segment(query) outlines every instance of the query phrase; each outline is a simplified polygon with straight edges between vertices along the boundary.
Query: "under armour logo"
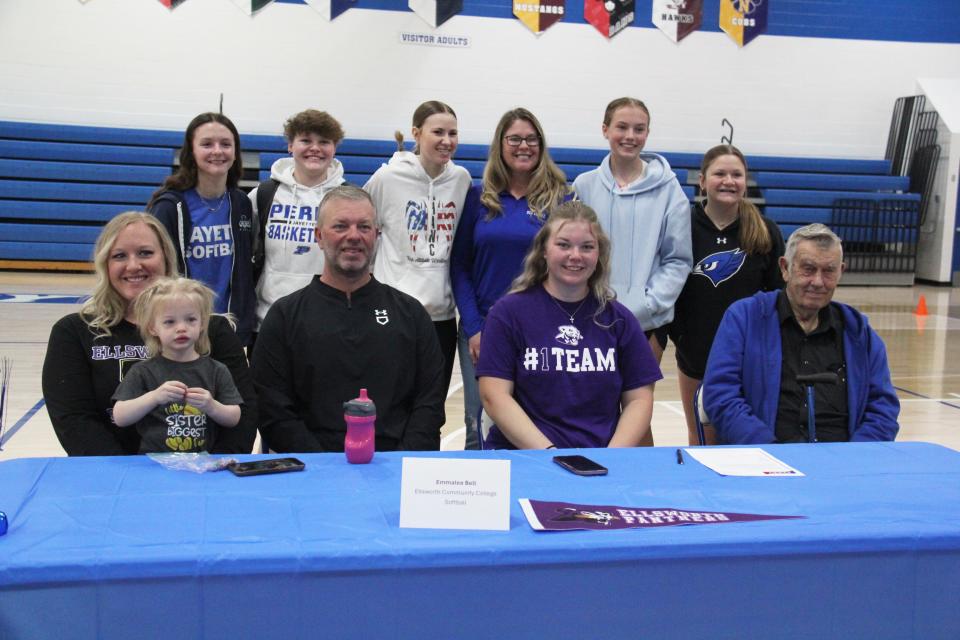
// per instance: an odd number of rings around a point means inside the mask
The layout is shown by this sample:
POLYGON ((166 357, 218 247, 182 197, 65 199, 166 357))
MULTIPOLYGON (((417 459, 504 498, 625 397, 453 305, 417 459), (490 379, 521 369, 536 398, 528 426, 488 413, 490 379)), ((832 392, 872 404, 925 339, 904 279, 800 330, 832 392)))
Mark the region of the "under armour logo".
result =
POLYGON ((385 325, 389 322, 389 318, 388 318, 386 309, 380 310, 374 310, 376 322, 381 325, 385 325))
POLYGON ((720 244, 727 244, 727 238, 725 237, 717 237, 715 242, 719 245, 720 244))

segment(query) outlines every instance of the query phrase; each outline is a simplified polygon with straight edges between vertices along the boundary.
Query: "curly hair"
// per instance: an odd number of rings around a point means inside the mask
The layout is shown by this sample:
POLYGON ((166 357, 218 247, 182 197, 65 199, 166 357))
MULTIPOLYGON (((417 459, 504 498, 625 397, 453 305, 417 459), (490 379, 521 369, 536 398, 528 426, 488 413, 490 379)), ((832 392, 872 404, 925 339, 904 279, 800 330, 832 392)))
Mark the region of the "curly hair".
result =
POLYGON ((306 133, 315 134, 322 138, 328 139, 337 145, 344 139, 344 132, 340 123, 328 113, 314 109, 308 109, 289 117, 284 126, 284 136, 288 142, 292 142, 296 136, 306 133))

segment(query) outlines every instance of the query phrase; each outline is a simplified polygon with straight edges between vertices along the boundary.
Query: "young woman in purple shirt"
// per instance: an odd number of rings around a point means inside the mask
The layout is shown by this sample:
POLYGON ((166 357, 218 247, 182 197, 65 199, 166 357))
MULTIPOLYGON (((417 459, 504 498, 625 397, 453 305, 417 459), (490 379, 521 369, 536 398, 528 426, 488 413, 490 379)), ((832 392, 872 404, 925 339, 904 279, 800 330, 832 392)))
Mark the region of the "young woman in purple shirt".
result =
POLYGON ((598 223, 595 212, 583 203, 572 200, 555 208, 543 228, 538 232, 511 293, 494 304, 486 320, 477 371, 483 407, 495 423, 484 441, 487 448, 571 448, 639 445, 649 427, 653 401, 653 383, 663 377, 636 317, 617 301, 609 286, 610 242, 598 223))

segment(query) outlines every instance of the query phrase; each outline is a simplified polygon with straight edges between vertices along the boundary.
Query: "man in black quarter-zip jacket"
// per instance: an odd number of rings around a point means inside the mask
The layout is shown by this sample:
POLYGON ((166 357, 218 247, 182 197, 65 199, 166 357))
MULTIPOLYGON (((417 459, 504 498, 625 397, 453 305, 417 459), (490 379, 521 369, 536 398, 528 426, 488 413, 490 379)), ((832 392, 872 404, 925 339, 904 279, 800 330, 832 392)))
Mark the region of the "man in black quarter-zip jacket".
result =
POLYGON ((306 287, 276 301, 264 320, 253 353, 252 366, 260 403, 261 433, 271 449, 278 452, 343 451, 346 428, 343 416, 343 403, 358 396, 364 387, 376 405, 376 450, 438 450, 444 420, 443 359, 430 316, 416 299, 375 280, 370 272, 379 231, 374 206, 368 195, 357 187, 345 185, 330 190, 321 201, 315 237, 325 257, 324 271, 306 287))

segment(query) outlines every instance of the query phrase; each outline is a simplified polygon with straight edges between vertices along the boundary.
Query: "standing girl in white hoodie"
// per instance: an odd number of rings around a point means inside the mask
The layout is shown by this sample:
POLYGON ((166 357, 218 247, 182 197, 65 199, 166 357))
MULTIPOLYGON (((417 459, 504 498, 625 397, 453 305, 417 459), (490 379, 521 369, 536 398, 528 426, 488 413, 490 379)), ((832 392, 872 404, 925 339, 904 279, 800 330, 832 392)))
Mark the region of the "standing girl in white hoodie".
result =
POLYGON ((249 194, 254 214, 254 255, 256 290, 256 331, 276 300, 306 286, 323 270, 324 257, 314 238, 319 204, 326 192, 345 182, 343 165, 333 156, 344 135, 340 122, 325 112, 309 109, 291 117, 285 124, 284 131, 290 157, 280 158, 272 164, 270 179, 263 182, 249 194))
POLYGON ((462 213, 464 200, 471 181, 469 173, 451 161, 458 143, 457 118, 452 108, 440 101, 428 101, 420 105, 413 114, 412 131, 415 144, 412 152, 404 151, 402 134, 397 131, 398 150, 386 165, 381 166, 364 187, 375 203, 382 234, 373 272, 376 279, 416 298, 431 316, 445 360, 444 391, 449 386, 457 340, 454 300, 450 281, 449 258, 456 228, 462 213))
MULTIPOLYGON (((674 305, 692 268, 689 202, 667 160, 658 154, 642 152, 649 132, 650 114, 643 101, 625 96, 609 103, 604 114, 602 132, 611 149, 598 168, 577 177, 573 186, 580 200, 596 211, 601 226, 612 241, 610 285, 617 294, 617 300, 633 312, 646 334, 658 363, 666 345, 668 324, 672 321, 674 305)), ((653 446, 652 431, 648 430, 642 444, 653 446)))

